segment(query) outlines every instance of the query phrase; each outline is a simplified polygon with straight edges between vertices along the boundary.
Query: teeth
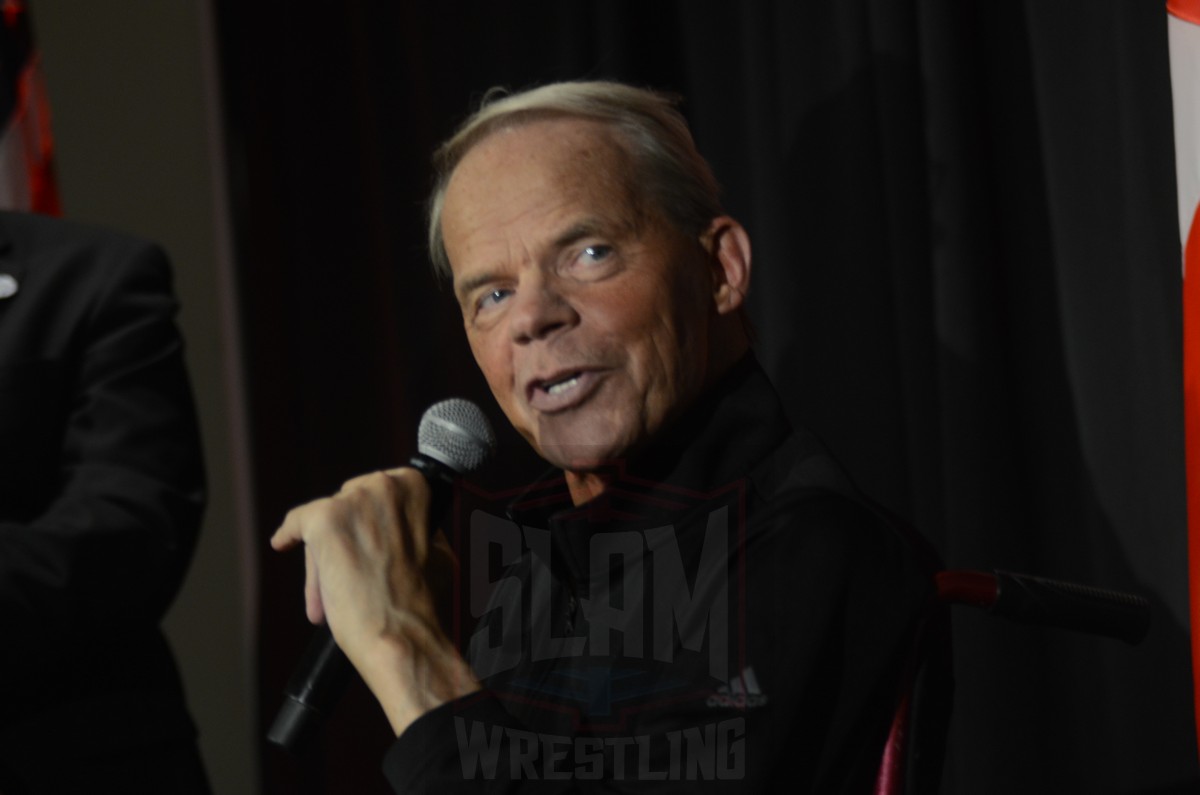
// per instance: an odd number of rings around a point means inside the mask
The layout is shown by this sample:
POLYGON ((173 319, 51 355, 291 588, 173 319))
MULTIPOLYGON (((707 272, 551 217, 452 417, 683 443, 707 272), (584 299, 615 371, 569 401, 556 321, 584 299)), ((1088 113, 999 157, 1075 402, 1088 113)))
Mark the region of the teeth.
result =
POLYGON ((573 376, 568 379, 556 383, 545 388, 547 393, 551 395, 556 395, 568 390, 578 383, 578 376, 573 376))

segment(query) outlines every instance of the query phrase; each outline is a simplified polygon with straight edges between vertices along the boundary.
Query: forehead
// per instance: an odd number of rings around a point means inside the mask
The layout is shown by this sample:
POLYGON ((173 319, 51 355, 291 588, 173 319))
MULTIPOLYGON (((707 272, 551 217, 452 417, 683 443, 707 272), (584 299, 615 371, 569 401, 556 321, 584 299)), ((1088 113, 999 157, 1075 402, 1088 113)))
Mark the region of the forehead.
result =
POLYGON ((610 125, 600 121, 573 117, 553 117, 528 120, 501 127, 488 133, 466 152, 452 174, 448 190, 479 177, 492 180, 516 178, 538 172, 552 172, 564 177, 577 170, 600 170, 606 173, 624 173, 630 160, 622 135, 610 125))
POLYGON ((537 218, 551 222, 556 213, 580 212, 631 214, 638 204, 631 179, 632 159, 619 132, 598 121, 570 118, 557 118, 532 121, 494 131, 473 146, 456 167, 447 186, 441 221, 443 236, 449 250, 464 236, 537 218))

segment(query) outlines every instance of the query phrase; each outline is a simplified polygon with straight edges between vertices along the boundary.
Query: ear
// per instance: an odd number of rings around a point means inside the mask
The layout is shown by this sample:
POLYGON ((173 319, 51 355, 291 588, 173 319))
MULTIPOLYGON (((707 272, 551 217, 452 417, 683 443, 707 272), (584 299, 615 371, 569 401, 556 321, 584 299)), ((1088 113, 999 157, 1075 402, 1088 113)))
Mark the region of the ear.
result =
POLYGON ((751 272, 751 249, 749 235, 740 223, 728 216, 719 216, 712 221, 701 237, 701 243, 709 253, 712 272, 714 304, 718 314, 729 314, 742 307, 749 289, 751 272))

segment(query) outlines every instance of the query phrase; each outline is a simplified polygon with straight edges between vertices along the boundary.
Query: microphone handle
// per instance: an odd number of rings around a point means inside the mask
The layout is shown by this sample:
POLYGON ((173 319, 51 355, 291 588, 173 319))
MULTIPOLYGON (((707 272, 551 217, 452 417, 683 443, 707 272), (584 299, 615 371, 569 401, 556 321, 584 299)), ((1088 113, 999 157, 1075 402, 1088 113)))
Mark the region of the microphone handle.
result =
MULTIPOLYGON (((337 645, 328 626, 319 626, 285 687, 285 698, 266 736, 267 741, 296 755, 308 745, 320 724, 341 697, 355 671, 349 660, 337 645)), ((443 517, 453 496, 454 473, 449 467, 419 452, 410 459, 408 465, 421 471, 429 483, 432 492, 430 532, 435 530, 432 519, 443 517)))
POLYGON ((299 663, 294 670, 285 688, 285 697, 267 734, 267 741, 296 755, 308 745, 317 727, 340 698, 354 670, 348 659, 338 646, 327 626, 320 626, 315 631, 299 663))

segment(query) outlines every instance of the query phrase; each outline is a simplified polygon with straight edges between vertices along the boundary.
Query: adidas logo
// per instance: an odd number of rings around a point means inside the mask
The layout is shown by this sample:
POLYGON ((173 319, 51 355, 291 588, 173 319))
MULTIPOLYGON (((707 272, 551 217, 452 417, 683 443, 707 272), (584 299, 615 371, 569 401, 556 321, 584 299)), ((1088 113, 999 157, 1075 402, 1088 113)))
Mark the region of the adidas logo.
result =
POLYGON ((767 704, 767 696, 763 694, 759 686, 752 666, 748 666, 728 684, 718 687, 716 692, 707 699, 707 707, 727 707, 744 709, 761 706, 767 704))

